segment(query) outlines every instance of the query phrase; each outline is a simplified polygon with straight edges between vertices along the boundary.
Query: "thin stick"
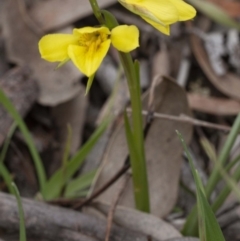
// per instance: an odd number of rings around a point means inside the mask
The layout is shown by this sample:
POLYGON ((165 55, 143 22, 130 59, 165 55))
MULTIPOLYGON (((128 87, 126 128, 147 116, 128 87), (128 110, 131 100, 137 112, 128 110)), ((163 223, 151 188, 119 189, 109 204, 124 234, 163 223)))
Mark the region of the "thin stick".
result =
POLYGON ((79 209, 85 205, 89 204, 90 202, 101 194, 120 178, 130 167, 129 157, 128 155, 125 161, 125 164, 109 181, 98 190, 94 193, 88 198, 84 201, 76 204, 73 206, 73 209, 79 209))
MULTIPOLYGON (((155 112, 151 114, 154 115, 152 116, 158 118, 162 119, 166 119, 172 121, 176 121, 189 123, 197 126, 201 126, 203 127, 216 129, 224 131, 230 131, 231 129, 232 128, 224 125, 221 125, 195 119, 186 115, 182 114, 179 116, 177 116, 165 114, 155 112)), ((148 111, 144 110, 142 112, 143 115, 148 115, 148 111)), ((127 109, 128 112, 132 112, 130 108, 127 109)))
POLYGON ((116 207, 121 196, 123 192, 128 180, 129 180, 130 175, 129 175, 125 177, 122 183, 122 185, 121 185, 115 198, 115 200, 113 200, 112 204, 109 210, 107 220, 107 226, 106 230, 105 241, 109 241, 111 229, 113 221, 113 217, 116 207))

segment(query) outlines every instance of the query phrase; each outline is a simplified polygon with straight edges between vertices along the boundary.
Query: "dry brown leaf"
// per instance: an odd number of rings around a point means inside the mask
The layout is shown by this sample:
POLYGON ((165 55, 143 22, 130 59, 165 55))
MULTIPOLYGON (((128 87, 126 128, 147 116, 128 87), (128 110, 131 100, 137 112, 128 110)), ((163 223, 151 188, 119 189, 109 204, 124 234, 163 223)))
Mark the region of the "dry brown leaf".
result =
POLYGON ((82 75, 72 63, 68 63, 62 67, 55 71, 54 70, 55 67, 53 63, 49 63, 41 59, 38 49, 38 42, 40 38, 35 35, 25 24, 19 11, 18 5, 15 0, 8 0, 4 6, 3 16, 2 14, 3 22, 3 35, 6 41, 7 53, 8 60, 21 65, 28 65, 33 71, 33 73, 37 80, 40 88, 40 95, 38 100, 41 104, 53 106, 69 100, 79 93, 81 86, 79 83, 79 79, 82 75))
POLYGON ((217 115, 235 115, 239 113, 240 111, 240 102, 235 100, 223 98, 209 97, 197 94, 193 94, 189 93, 188 96, 188 100, 190 107, 194 110, 206 113, 217 115))
POLYGON ((161 50, 156 53, 153 59, 153 63, 151 76, 153 77, 157 75, 166 76, 168 76, 170 73, 169 56, 169 55, 166 44, 163 42, 161 42, 161 50))
MULTIPOLYGON (((29 14, 34 21, 39 27, 45 31, 50 31, 50 30, 65 26, 77 20, 92 14, 92 9, 90 4, 88 0, 50 0, 46 1, 34 1, 36 2, 31 8, 29 14)), ((98 3, 101 8, 106 7, 116 2, 115 0, 99 0, 98 3)))
MULTIPOLYGON (((114 214, 113 221, 117 224, 125 228, 127 228, 134 231, 139 232, 156 239, 157 240, 161 240, 180 237, 182 236, 179 231, 178 231, 172 226, 166 222, 150 214, 144 213, 137 210, 132 209, 120 206, 117 206, 117 207, 114 212, 114 214)), ((93 204, 95 208, 102 212, 106 215, 108 214, 109 208, 110 206, 104 203, 100 203, 98 202, 93 204)))
MULTIPOLYGON (((159 120, 155 119, 149 131, 145 146, 146 150, 148 174, 151 202, 151 213, 160 217, 167 215, 174 205, 177 197, 179 176, 180 174, 181 158, 182 148, 175 132, 176 128, 182 133, 187 143, 190 139, 192 127, 189 124, 176 122, 167 120, 159 120)), ((155 88, 155 95, 156 97, 154 101, 156 112, 164 113, 174 115, 184 114, 189 115, 189 109, 185 92, 182 88, 172 81, 165 79, 155 88)), ((95 188, 96 190, 104 184, 121 168, 128 153, 123 123, 118 127, 115 131, 110 141, 106 157, 103 163, 103 168, 95 188)), ((134 207, 132 180, 130 180, 125 190, 119 203, 121 205, 130 207, 134 207)), ((116 191, 122 180, 120 179, 99 197, 99 201, 111 203, 113 198, 116 196, 116 191)), ((147 94, 144 99, 144 108, 147 108, 148 96, 147 94)))
POLYGON ((237 75, 230 73, 228 73, 223 76, 217 76, 213 70, 211 66, 206 52, 201 42, 200 38, 195 35, 191 35, 190 38, 192 49, 195 56, 199 64, 211 83, 220 91, 225 94, 235 99, 240 100, 240 79, 237 75))

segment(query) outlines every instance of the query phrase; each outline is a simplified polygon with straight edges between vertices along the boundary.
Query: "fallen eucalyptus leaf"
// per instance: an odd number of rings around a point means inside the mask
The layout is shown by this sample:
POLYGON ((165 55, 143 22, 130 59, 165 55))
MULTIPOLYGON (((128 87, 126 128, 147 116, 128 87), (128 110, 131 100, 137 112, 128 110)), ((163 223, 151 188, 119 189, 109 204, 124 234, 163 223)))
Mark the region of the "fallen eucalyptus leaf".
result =
MULTIPOLYGON (((180 172, 182 148, 174 130, 177 129, 184 133, 185 138, 189 141, 192 130, 191 125, 184 123, 176 122, 168 120, 155 119, 150 129, 145 142, 149 187, 151 200, 151 213, 157 216, 162 217, 168 214, 173 207, 176 201, 178 190, 178 184, 180 172)), ((174 115, 184 114, 188 115, 190 114, 185 91, 174 82, 164 78, 162 82, 156 86, 154 103, 156 112, 174 115)), ((113 134, 104 159, 103 162, 102 171, 96 183, 95 191, 96 190, 106 183, 110 178, 116 174, 123 164, 128 152, 123 123, 120 123, 113 134)), ((134 202, 132 186, 132 179, 127 184, 119 203, 121 205, 129 207, 135 207, 134 202)), ((111 203, 115 196, 121 182, 121 178, 99 197, 99 201, 111 203)), ((147 110, 148 94, 144 97, 143 104, 143 108, 147 110)))

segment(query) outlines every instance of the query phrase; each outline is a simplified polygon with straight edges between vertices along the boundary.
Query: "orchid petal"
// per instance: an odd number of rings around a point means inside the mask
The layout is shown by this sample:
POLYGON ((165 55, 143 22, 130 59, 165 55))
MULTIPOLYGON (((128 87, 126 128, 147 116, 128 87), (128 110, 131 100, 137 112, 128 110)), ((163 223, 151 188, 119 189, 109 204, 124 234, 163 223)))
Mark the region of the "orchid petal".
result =
POLYGON ((114 47, 120 51, 125 52, 129 52, 138 47, 139 45, 139 31, 137 27, 133 25, 129 26, 125 25, 121 25, 114 28, 111 33, 111 40, 114 47))
POLYGON ((78 34, 84 34, 88 33, 101 32, 101 33, 110 34, 110 30, 106 27, 102 26, 104 27, 85 27, 77 29, 75 28, 73 31, 73 35, 78 36, 80 35, 78 34))
POLYGON ((166 0, 142 0, 138 1, 134 0, 119 0, 120 4, 121 3, 131 11, 141 16, 149 19, 155 22, 160 23, 163 25, 168 25, 178 21, 178 11, 177 9, 170 1, 166 0))
POLYGON ((93 75, 99 67, 104 57, 105 57, 110 46, 111 41, 108 39, 99 45, 97 49, 93 48, 89 48, 85 46, 81 46, 71 45, 68 48, 68 54, 71 59, 77 68, 83 73, 87 76, 89 77, 93 75))
POLYGON ((167 35, 170 35, 170 27, 169 25, 165 25, 159 24, 149 19, 142 17, 144 20, 150 24, 155 28, 161 32, 167 35))
POLYGON ((168 0, 177 8, 178 12, 178 17, 179 17, 178 21, 184 21, 194 18, 196 14, 196 12, 195 8, 185 2, 181 0, 168 0))
POLYGON ((60 62, 64 61, 68 58, 68 46, 78 44, 78 38, 75 36, 68 34, 50 34, 41 38, 39 42, 39 50, 42 58, 50 62, 60 62))

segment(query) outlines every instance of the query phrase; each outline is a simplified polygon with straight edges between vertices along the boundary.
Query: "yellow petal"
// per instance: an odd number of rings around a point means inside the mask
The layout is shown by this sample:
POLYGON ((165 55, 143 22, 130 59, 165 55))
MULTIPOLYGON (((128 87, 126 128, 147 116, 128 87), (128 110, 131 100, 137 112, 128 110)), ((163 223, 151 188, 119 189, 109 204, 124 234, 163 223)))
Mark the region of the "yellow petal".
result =
POLYGON ((177 21, 184 21, 194 18, 196 14, 196 12, 195 8, 185 2, 181 0, 167 0, 169 1, 177 8, 178 12, 179 20, 177 21))
POLYGON ((110 34, 110 30, 106 27, 102 26, 104 27, 85 27, 77 29, 74 29, 73 32, 74 35, 79 36, 79 34, 92 33, 97 31, 103 33, 110 34))
POLYGON ((68 54, 71 59, 78 69, 87 76, 89 77, 93 75, 96 72, 100 65, 104 57, 105 57, 110 46, 111 41, 109 39, 100 44, 100 45, 96 51, 93 51, 93 49, 82 46, 70 45, 68 48, 68 54))
POLYGON ((144 17, 161 24, 164 25, 169 25, 178 21, 179 17, 178 16, 178 9, 170 1, 166 0, 119 0, 119 2, 131 11, 141 16, 142 17, 144 17))
POLYGON ((150 24, 155 28, 161 32, 167 35, 170 35, 170 26, 168 25, 164 25, 166 26, 157 23, 149 19, 142 17, 144 20, 150 24))
POLYGON ((53 62, 61 62, 67 59, 68 57, 68 47, 69 45, 73 45, 78 43, 78 38, 75 36, 68 34, 50 34, 41 38, 39 42, 39 50, 42 58, 48 61, 53 62))
POLYGON ((133 25, 129 26, 125 25, 121 25, 116 27, 111 31, 111 40, 114 47, 120 51, 125 52, 129 52, 138 47, 139 45, 139 31, 137 27, 133 25))

